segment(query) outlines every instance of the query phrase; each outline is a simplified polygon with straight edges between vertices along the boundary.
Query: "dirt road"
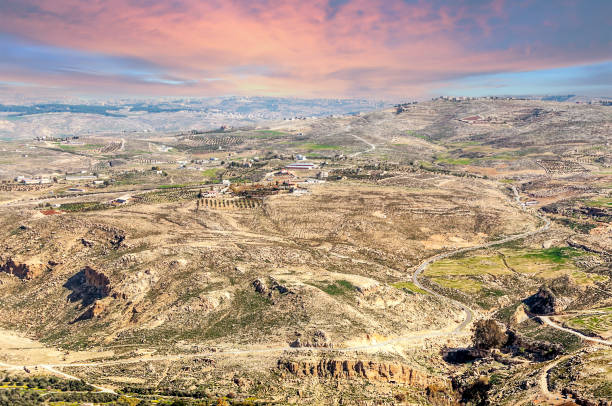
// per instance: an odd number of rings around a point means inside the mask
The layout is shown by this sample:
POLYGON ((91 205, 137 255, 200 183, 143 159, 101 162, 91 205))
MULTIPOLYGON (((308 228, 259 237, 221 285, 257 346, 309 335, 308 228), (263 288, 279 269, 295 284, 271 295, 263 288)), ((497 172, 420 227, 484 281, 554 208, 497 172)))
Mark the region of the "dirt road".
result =
POLYGON ((376 146, 368 141, 356 135, 351 134, 352 137, 368 145, 370 148, 366 150, 357 152, 350 155, 350 157, 355 157, 361 154, 374 151, 376 148, 376 146))
POLYGON ((566 405, 569 400, 559 393, 550 392, 548 384, 548 374, 550 370, 573 355, 574 354, 568 354, 553 361, 544 367, 540 372, 538 378, 538 385, 539 393, 533 400, 535 404, 558 405, 566 405))

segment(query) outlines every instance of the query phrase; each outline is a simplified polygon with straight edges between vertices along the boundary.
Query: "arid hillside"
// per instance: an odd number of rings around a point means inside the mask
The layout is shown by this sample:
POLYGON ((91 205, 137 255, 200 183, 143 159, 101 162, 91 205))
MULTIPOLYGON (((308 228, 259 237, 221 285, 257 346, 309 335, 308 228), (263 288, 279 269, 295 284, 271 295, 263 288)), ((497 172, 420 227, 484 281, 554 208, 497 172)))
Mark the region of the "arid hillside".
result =
POLYGON ((16 345, 0 351, 0 367, 13 397, 36 395, 21 379, 85 400, 200 404, 432 404, 436 405, 519 404, 610 404, 612 397, 608 383, 612 311, 612 202, 609 140, 612 119, 610 106, 518 100, 435 100, 357 115, 279 121, 250 127, 157 134, 112 134, 78 138, 6 142, 0 156, 7 161, 0 193, 0 341, 16 345), (70 383, 48 380, 48 375, 93 386, 64 390, 70 383), (44 152, 31 161, 16 153, 25 149, 44 152), (54 161, 71 165, 63 173, 54 161))

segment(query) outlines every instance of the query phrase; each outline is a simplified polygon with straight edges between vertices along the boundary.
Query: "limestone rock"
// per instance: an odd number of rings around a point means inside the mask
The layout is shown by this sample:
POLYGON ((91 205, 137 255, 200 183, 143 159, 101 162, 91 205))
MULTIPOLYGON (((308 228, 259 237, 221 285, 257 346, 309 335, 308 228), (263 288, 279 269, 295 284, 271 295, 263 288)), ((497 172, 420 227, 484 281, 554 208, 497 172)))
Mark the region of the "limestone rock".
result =
POLYGON ((262 294, 267 294, 269 290, 264 281, 260 279, 257 279, 252 282, 253 287, 254 287, 256 292, 262 294))
POLYGON ((553 314, 559 310, 559 307, 557 299, 553 292, 546 286, 541 286, 537 293, 529 297, 525 302, 529 306, 531 313, 542 314, 553 314))
POLYGON ((291 342, 289 345, 293 348, 307 347, 322 348, 334 348, 331 340, 324 331, 320 330, 316 330, 311 334, 309 338, 307 337, 302 340, 303 335, 300 333, 297 334, 298 336, 295 341, 291 342))
POLYGON ((16 276, 21 279, 29 280, 34 278, 40 275, 46 268, 43 264, 39 263, 30 263, 24 262, 20 263, 12 258, 8 258, 4 259, 0 257, 0 271, 8 273, 16 276))
POLYGON ((426 373, 396 362, 381 362, 371 361, 323 359, 310 361, 306 360, 297 361, 280 359, 277 364, 280 370, 299 378, 342 379, 364 379, 373 382, 383 382, 394 383, 423 388, 433 385, 450 389, 450 382, 441 378, 431 376, 426 373))

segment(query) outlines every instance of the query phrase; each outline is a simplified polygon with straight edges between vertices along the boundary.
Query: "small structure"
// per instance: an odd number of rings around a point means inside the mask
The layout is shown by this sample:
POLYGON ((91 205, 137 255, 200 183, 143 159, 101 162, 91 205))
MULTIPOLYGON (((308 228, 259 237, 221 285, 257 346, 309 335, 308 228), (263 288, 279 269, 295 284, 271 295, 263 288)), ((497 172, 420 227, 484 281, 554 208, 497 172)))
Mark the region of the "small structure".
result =
POLYGON ((51 183, 51 179, 47 177, 40 177, 32 178, 24 176, 17 176, 14 180, 19 183, 30 185, 35 184, 46 184, 51 183))
POLYGON ((290 191, 291 194, 295 196, 301 196, 309 193, 310 192, 306 189, 302 188, 291 188, 290 191))
POLYGON ((97 177, 93 175, 67 175, 65 179, 67 180, 65 181, 82 181, 93 180, 97 179, 97 177))
POLYGON ((311 170, 316 168, 316 166, 314 163, 306 162, 296 162, 286 166, 285 168, 289 170, 311 170))
POLYGON ((125 196, 121 196, 111 201, 111 204, 120 205, 128 203, 130 201, 131 197, 130 195, 123 195, 125 196))

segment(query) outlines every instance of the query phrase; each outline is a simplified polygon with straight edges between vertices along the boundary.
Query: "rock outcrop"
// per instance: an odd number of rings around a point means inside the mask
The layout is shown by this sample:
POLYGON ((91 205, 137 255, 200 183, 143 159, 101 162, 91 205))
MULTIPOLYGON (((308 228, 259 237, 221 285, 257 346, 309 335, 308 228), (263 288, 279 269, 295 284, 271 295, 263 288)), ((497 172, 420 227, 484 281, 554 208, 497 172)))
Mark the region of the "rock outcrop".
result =
POLYGON ((260 279, 257 279, 252 282, 252 284, 256 292, 262 294, 266 294, 270 291, 269 290, 265 282, 266 281, 264 281, 260 279))
POLYGON ((553 314, 559 310, 556 296, 554 294, 548 287, 542 286, 537 293, 531 296, 524 301, 528 305, 531 312, 537 314, 553 314))
POLYGON ((310 336, 312 337, 306 337, 300 333, 296 334, 299 336, 294 341, 290 343, 290 347, 295 348, 305 347, 328 348, 334 347, 331 340, 324 331, 320 330, 315 330, 310 336))
POLYGON ((423 372, 399 363, 355 360, 344 360, 324 359, 312 361, 303 360, 296 361, 280 359, 277 367, 282 371, 299 378, 342 379, 365 379, 372 382, 382 382, 402 384, 422 388, 432 386, 450 388, 450 381, 429 375, 423 372))
POLYGON ((97 271, 87 265, 84 269, 84 273, 85 283, 87 286, 98 290, 102 296, 108 296, 110 292, 110 281, 108 277, 104 273, 97 271))
POLYGON ((518 325, 529 318, 529 316, 525 313, 525 309, 521 304, 519 307, 518 305, 510 320, 510 324, 514 326, 518 325))
POLYGON ((110 279, 102 272, 96 270, 88 266, 87 266, 69 279, 64 286, 73 292, 68 297, 69 300, 73 302, 81 300, 83 306, 87 306, 91 304, 96 300, 109 296, 111 292, 111 286, 110 279))
POLYGON ((29 280, 34 278, 38 276, 43 273, 46 268, 43 264, 38 263, 34 263, 30 264, 24 262, 22 263, 17 262, 11 257, 5 259, 0 257, 0 271, 8 273, 16 276, 21 279, 29 280))
POLYGON ((107 303, 100 300, 96 300, 85 312, 78 317, 75 321, 87 320, 95 318, 99 318, 105 312, 107 308, 107 303))

